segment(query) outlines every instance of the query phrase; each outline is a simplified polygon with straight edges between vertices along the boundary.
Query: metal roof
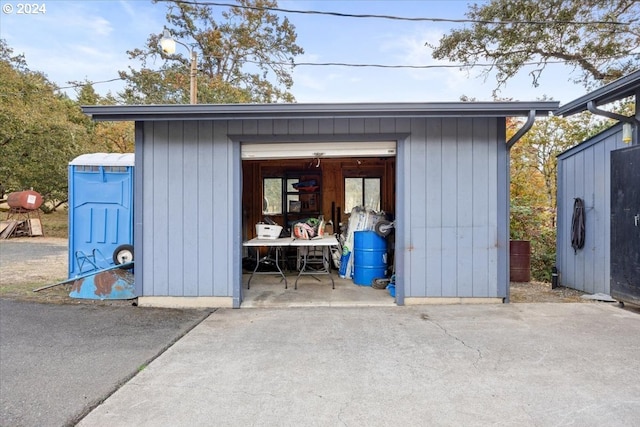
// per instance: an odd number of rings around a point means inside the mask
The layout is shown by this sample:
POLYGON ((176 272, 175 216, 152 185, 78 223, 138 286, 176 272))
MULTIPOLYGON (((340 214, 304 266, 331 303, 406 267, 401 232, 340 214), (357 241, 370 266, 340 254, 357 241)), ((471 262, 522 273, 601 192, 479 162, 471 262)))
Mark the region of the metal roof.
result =
POLYGON ((640 69, 634 72, 616 80, 566 104, 556 110, 554 114, 558 116, 567 116, 579 113, 587 110, 587 104, 592 101, 598 106, 617 101, 634 95, 640 91, 640 69))
POLYGON ((96 166, 134 166, 134 153, 91 153, 80 155, 69 162, 69 165, 96 166))
POLYGON ((140 105, 83 106, 83 111, 97 121, 153 121, 176 120, 218 120, 318 118, 393 118, 403 117, 407 118, 428 117, 503 117, 526 116, 533 110, 539 116, 545 116, 555 111, 560 104, 555 101, 538 101, 534 102, 449 102, 427 103, 351 103, 317 104, 292 103, 288 104, 220 104, 140 105))

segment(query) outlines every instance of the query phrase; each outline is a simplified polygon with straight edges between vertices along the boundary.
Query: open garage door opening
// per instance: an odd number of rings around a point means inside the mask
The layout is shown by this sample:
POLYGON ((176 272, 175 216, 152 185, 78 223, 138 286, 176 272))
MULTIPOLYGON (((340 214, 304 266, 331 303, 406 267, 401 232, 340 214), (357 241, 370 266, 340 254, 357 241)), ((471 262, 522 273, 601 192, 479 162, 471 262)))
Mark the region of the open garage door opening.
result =
POLYGON ((396 141, 314 142, 242 143, 242 208, 243 260, 242 307, 265 306, 337 305, 394 305, 393 272, 394 239, 393 226, 396 210, 396 141))

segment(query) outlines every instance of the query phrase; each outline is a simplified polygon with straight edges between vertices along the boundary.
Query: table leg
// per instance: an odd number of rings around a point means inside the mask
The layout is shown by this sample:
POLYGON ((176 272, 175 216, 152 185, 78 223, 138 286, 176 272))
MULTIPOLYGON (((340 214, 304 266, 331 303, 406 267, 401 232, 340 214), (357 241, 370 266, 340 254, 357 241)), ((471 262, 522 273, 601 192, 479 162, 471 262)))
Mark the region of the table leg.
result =
POLYGON ((307 258, 309 250, 308 250, 302 254, 302 258, 303 262, 298 275, 296 278, 294 289, 297 289, 297 282, 301 275, 306 274, 310 275, 319 282, 320 280, 313 274, 328 274, 331 280, 332 284, 332 289, 335 289, 335 283, 330 270, 330 248, 327 246, 322 246, 322 263, 323 271, 317 270, 308 273, 306 272, 307 264, 307 258))
MULTIPOLYGON (((256 250, 256 265, 248 280, 247 289, 250 289, 250 283, 255 274, 276 274, 271 272, 258 272, 259 267, 260 263, 260 255, 259 250, 256 250)), ((279 262, 279 254, 281 249, 280 247, 276 247, 272 249, 276 250, 275 251, 275 262, 278 272, 284 281, 285 283, 285 289, 287 289, 287 280, 285 274, 280 267, 279 262)), ((269 260, 269 254, 264 258, 269 260)))
POLYGON ((260 256, 259 251, 256 247, 256 265, 248 280, 247 289, 250 289, 250 283, 254 275, 257 271, 259 267, 260 260, 260 256))
POLYGON ((302 258, 302 264, 300 268, 300 271, 295 281, 294 288, 295 289, 297 290, 297 284, 298 280, 303 273, 306 270, 307 260, 308 249, 307 252, 303 253, 302 258))
POLYGON ((330 266, 331 266, 330 261, 331 263, 331 254, 330 247, 324 245, 323 250, 323 259, 324 267, 332 282, 332 289, 335 289, 335 283, 331 273, 330 266))
POLYGON ((276 247, 276 258, 275 263, 276 261, 276 266, 283 279, 285 283, 285 289, 287 289, 288 288, 287 281, 286 277, 284 273, 281 269, 279 263, 279 253, 281 249, 280 247, 276 247))

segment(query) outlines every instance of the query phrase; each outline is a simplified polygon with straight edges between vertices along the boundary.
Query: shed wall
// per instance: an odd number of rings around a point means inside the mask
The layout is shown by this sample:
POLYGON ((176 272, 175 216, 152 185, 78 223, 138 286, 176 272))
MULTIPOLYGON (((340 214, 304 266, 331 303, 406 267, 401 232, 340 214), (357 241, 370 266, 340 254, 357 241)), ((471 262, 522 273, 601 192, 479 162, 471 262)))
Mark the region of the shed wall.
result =
POLYGON ((506 297, 498 292, 499 272, 498 263, 498 165, 497 120, 463 118, 431 119, 411 121, 411 134, 405 146, 405 177, 404 209, 406 265, 405 270, 408 279, 405 285, 406 297, 506 297))
POLYGON ((135 256, 143 261, 137 292, 143 296, 232 296, 239 302, 241 287, 240 250, 241 175, 240 142, 243 136, 264 136, 265 143, 293 135, 301 139, 353 135, 365 142, 374 135, 410 135, 398 143, 397 173, 398 189, 396 205, 400 220, 396 252, 398 285, 404 284, 404 290, 397 290, 401 297, 506 297, 507 267, 500 259, 506 259, 506 231, 507 203, 500 199, 500 188, 508 188, 507 174, 499 176, 498 158, 505 159, 504 133, 499 131, 505 120, 496 118, 336 119, 327 118, 286 120, 174 121, 145 122, 138 136, 137 153, 143 185, 137 188, 136 200, 140 201, 142 222, 137 225, 136 237, 142 235, 142 253, 135 256))
POLYGON ((610 167, 611 151, 627 146, 622 141, 622 125, 616 125, 558 156, 557 231, 557 266, 560 276, 560 284, 592 294, 597 293, 610 294, 610 167), (575 198, 582 198, 585 203, 585 248, 574 251, 571 242, 573 207, 575 198))
POLYGON ((233 282, 240 276, 239 261, 234 261, 232 247, 240 241, 234 234, 234 201, 240 196, 233 193, 236 174, 240 167, 239 158, 234 158, 233 144, 227 140, 227 122, 197 121, 177 122, 146 122, 143 129, 142 170, 144 175, 142 187, 142 219, 141 230, 143 245, 142 283, 137 283, 143 296, 232 296, 233 282))

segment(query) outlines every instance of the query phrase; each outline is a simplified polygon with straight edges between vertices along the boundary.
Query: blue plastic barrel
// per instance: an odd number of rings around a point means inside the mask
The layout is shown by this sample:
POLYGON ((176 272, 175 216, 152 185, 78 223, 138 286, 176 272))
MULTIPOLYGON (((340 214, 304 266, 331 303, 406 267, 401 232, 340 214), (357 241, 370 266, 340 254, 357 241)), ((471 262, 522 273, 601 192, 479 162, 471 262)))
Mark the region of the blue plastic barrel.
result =
POLYGON ((374 279, 386 277, 387 264, 386 259, 387 245, 386 240, 374 231, 356 231, 354 234, 354 270, 353 279, 354 283, 360 285, 371 286, 374 279))

